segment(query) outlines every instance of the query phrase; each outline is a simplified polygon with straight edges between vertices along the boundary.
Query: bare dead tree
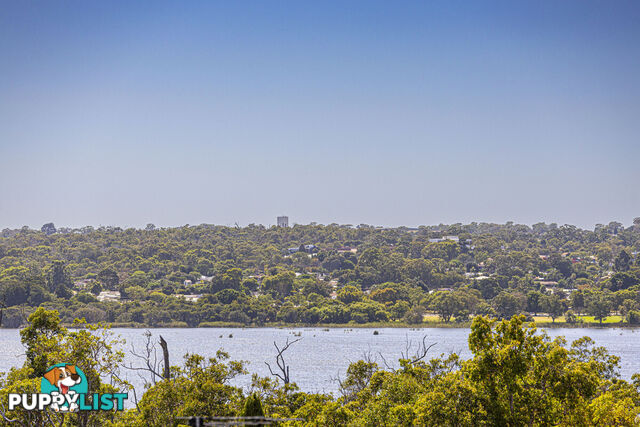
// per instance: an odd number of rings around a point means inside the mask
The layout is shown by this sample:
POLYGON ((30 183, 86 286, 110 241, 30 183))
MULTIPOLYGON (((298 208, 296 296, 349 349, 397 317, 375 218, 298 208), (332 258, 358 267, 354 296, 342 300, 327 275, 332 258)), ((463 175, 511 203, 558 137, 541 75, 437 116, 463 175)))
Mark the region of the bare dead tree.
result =
POLYGON ((265 362, 272 376, 274 376, 282 380, 285 385, 290 383, 289 365, 287 365, 284 359, 284 352, 289 349, 291 345, 301 340, 303 338, 299 338, 290 342, 288 337, 286 342, 282 348, 279 348, 276 342, 274 340, 274 345, 277 351, 276 362, 278 368, 280 372, 274 372, 268 362, 265 362))
POLYGON ((411 348, 413 345, 412 341, 407 339, 405 348, 405 352, 401 352, 401 358, 409 361, 412 365, 424 359, 431 348, 438 343, 433 343, 427 346, 426 341, 427 335, 423 336, 421 343, 419 341, 417 348, 413 354, 410 354, 411 348))
MULTIPOLYGON (((417 347, 412 354, 411 351, 414 345, 412 340, 410 340, 406 336, 405 343, 405 350, 401 351, 400 360, 407 360, 409 364, 413 365, 424 359, 428 353, 431 348, 438 344, 437 343, 433 343, 427 346, 426 342, 427 337, 425 334, 422 339, 418 344, 417 347)), ((388 363, 384 356, 379 352, 379 356, 387 369, 393 372, 395 369, 392 365, 388 363)))
POLYGON ((339 391, 347 403, 348 402, 354 400, 360 392, 368 386, 373 375, 378 369, 376 358, 370 350, 363 352, 360 360, 356 362, 349 361, 346 378, 343 380, 339 374, 335 377, 331 379, 337 382, 339 391))
POLYGON ((161 380, 165 378, 160 372, 160 363, 158 359, 156 344, 152 340, 152 333, 148 330, 144 332, 145 342, 144 348, 138 352, 133 344, 131 346, 131 354, 136 358, 141 361, 143 366, 135 366, 131 362, 128 367, 125 364, 125 369, 137 372, 139 377, 144 381, 145 387, 156 384, 158 380, 161 380))
POLYGON ((165 340, 162 336, 159 336, 160 340, 159 342, 163 352, 164 368, 163 373, 163 377, 166 379, 170 379, 170 373, 169 354, 167 342, 165 340))
POLYGON ((5 304, 4 300, 2 301, 0 301, 0 327, 2 326, 3 316, 3 312, 5 308, 7 308, 6 304, 5 304))
POLYGON ((392 365, 388 363, 386 359, 382 354, 380 351, 378 355, 379 356, 387 370, 388 370, 394 373, 395 369, 392 365))

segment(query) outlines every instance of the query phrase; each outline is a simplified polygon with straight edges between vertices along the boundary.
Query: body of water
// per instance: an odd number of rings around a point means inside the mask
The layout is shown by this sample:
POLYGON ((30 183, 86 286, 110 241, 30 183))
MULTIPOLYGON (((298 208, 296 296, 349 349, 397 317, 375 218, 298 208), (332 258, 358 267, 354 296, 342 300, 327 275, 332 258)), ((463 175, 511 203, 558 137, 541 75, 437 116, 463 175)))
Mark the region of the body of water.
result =
MULTIPOLYGON (((297 383, 303 391, 336 393, 338 388, 335 378, 339 376, 343 378, 349 363, 361 359, 367 352, 383 366, 381 355, 389 363, 395 365, 410 343, 412 353, 425 335, 427 344, 435 344, 431 349, 428 358, 454 352, 465 358, 470 357, 467 340, 470 330, 466 328, 428 328, 406 329, 398 328, 376 329, 359 328, 350 329, 338 328, 327 329, 321 328, 196 328, 190 329, 151 329, 155 342, 161 334, 169 344, 171 365, 181 364, 184 353, 195 353, 205 356, 214 356, 217 350, 222 349, 230 355, 231 360, 245 360, 250 373, 268 376, 269 372, 265 362, 275 367, 276 350, 273 345, 274 341, 280 346, 287 340, 302 339, 291 346, 285 354, 285 359, 290 366, 291 380, 297 383)), ((632 374, 640 372, 640 329, 603 328, 598 329, 559 328, 546 330, 551 337, 563 336, 570 342, 585 335, 590 337, 600 346, 605 346, 611 353, 621 357, 620 376, 629 380, 632 374)), ((12 329, 0 329, 0 372, 4 372, 13 366, 20 366, 24 360, 24 350, 20 342, 19 331, 12 329)), ((142 365, 129 352, 132 345, 138 350, 142 350, 145 342, 144 329, 113 329, 113 332, 126 340, 127 364, 142 365)), ((123 371, 126 377, 141 391, 143 382, 134 371, 123 371)), ((250 374, 236 379, 235 385, 246 386, 250 384, 250 374)), ((161 353, 158 345, 159 358, 161 353)))

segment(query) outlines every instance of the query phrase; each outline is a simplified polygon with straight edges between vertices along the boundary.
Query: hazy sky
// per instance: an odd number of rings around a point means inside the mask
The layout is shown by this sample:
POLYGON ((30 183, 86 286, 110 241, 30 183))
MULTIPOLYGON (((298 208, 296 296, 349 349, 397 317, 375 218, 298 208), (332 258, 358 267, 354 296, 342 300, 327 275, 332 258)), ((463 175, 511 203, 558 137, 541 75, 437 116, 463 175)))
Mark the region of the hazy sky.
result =
POLYGON ((0 227, 39 226, 52 220, 57 226, 108 225, 131 226, 158 225, 275 223, 275 215, 288 214, 291 222, 414 225, 479 221, 533 223, 542 221, 591 227, 596 223, 617 220, 627 225, 640 213, 640 1, 427 2, 371 1, 272 1, 258 2, 6 1, 0 1, 0 227))

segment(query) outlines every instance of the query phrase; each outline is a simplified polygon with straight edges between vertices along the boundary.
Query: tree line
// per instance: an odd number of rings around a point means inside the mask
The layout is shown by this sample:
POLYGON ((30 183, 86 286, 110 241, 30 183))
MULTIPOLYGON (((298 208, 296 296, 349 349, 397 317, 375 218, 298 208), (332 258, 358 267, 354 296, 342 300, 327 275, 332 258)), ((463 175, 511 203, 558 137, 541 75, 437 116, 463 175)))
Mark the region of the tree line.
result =
MULTIPOLYGON (((233 379, 248 372, 244 363, 231 360, 228 354, 221 350, 209 357, 193 354, 185 355, 183 361, 160 374, 153 363, 137 368, 151 375, 146 388, 136 393, 126 379, 121 340, 103 325, 88 325, 81 321, 75 325, 85 327, 71 330, 62 325, 57 312, 39 308, 29 317, 27 326, 20 333, 27 357, 23 365, 0 375, 0 401, 6 401, 8 393, 35 393, 46 367, 61 360, 72 361, 83 370, 89 380, 89 393, 128 392, 135 405, 126 411, 93 411, 69 414, 49 411, 0 410, 1 425, 44 426, 149 426, 186 425, 188 417, 227 417, 263 415, 279 419, 294 419, 280 424, 291 426, 415 426, 471 426, 484 425, 635 426, 640 420, 640 376, 636 373, 629 382, 618 375, 619 360, 587 337, 568 343, 561 337, 553 339, 520 316, 500 321, 481 316, 473 318, 468 343, 473 356, 465 360, 454 354, 431 357, 429 344, 424 341, 412 351, 400 351, 398 363, 392 366, 371 356, 349 364, 337 395, 302 392, 290 378, 286 362, 276 361, 286 376, 261 377, 253 374, 250 387, 242 388, 233 385, 233 379)), ((290 342, 279 348, 285 352, 290 342)))
POLYGON ((471 223, 412 228, 383 228, 366 225, 311 224, 269 228, 254 224, 243 228, 206 225, 167 228, 123 229, 115 227, 57 229, 54 224, 45 224, 40 231, 25 228, 0 232, 0 320, 3 327, 20 327, 37 306, 58 310, 65 325, 81 317, 90 323, 106 322, 131 326, 212 326, 224 323, 241 325, 378 323, 419 324, 438 315, 440 323, 468 323, 475 314, 504 319, 521 313, 528 318, 541 314, 570 323, 580 323, 589 315, 598 323, 613 319, 630 324, 640 323, 640 217, 629 227, 615 221, 588 231, 569 225, 541 224, 536 225, 471 223))

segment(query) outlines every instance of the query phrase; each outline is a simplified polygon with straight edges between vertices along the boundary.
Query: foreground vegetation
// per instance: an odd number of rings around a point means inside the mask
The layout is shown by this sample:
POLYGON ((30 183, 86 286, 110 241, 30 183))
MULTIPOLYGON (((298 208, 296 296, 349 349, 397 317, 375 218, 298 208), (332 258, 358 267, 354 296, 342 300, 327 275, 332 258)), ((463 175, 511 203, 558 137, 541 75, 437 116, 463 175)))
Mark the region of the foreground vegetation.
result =
POLYGON ((566 225, 473 224, 409 228, 381 228, 364 225, 297 225, 291 228, 254 226, 239 228, 206 225, 159 229, 150 224, 146 229, 97 228, 57 229, 50 223, 40 229, 3 230, 0 234, 0 322, 3 327, 21 327, 37 306, 58 310, 64 324, 71 324, 75 318, 85 318, 88 323, 108 322, 128 326, 207 326, 232 323, 237 325, 414 324, 437 322, 467 324, 475 314, 504 319, 522 313, 531 321, 539 315, 577 325, 590 320, 605 325, 613 319, 618 323, 640 325, 640 217, 629 228, 613 221, 589 231, 566 225))
MULTIPOLYGON (((230 381, 238 375, 246 373, 244 363, 231 361, 222 350, 210 358, 192 354, 185 355, 183 363, 161 374, 148 371, 150 377, 146 391, 138 390, 135 408, 122 412, 90 412, 70 414, 17 410, 3 413, 3 425, 116 426, 158 426, 179 425, 179 416, 227 416, 264 414, 271 417, 300 419, 282 424, 296 426, 371 426, 392 425, 459 426, 498 425, 631 426, 640 424, 640 376, 635 374, 631 383, 618 378, 618 359, 585 337, 569 344, 562 337, 552 340, 518 315, 508 320, 497 321, 484 317, 474 317, 468 342, 473 355, 469 360, 462 360, 455 354, 430 359, 426 342, 413 354, 403 353, 397 369, 384 367, 371 358, 352 363, 340 383, 340 396, 304 393, 292 382, 254 376, 251 387, 243 390, 232 385, 230 381)), ((89 392, 128 391, 133 399, 133 391, 122 378, 123 354, 115 350, 120 342, 103 327, 70 331, 62 327, 57 313, 40 308, 29 317, 29 325, 20 332, 27 356, 25 364, 0 377, 0 401, 5 409, 9 392, 37 392, 40 379, 46 366, 63 361, 79 365, 89 378, 89 392)))

